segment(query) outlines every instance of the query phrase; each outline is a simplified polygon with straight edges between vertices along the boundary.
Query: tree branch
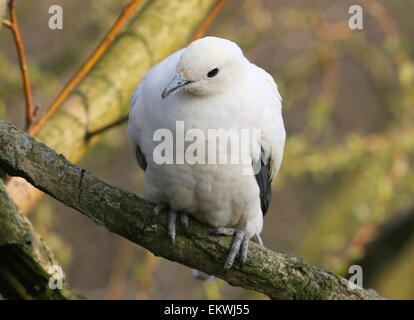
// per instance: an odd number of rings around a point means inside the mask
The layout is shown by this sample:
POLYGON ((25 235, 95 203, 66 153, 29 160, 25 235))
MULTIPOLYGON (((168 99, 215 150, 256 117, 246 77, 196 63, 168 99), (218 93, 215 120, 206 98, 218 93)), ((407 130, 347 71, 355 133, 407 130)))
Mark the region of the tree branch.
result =
POLYGON ((51 266, 57 264, 38 235, 34 231, 28 219, 20 212, 16 206, 8 196, 4 184, 0 178, 0 292, 5 298, 12 299, 75 299, 81 297, 65 288, 61 290, 53 290, 48 286, 51 275, 48 271, 51 266))
POLYGON ((11 29, 12 28, 12 24, 10 20, 4 19, 3 18, 2 24, 11 29))
POLYGON ((301 259, 291 255, 276 253, 255 244, 251 245, 247 262, 243 267, 237 262, 229 272, 224 273, 223 264, 230 245, 230 237, 214 237, 209 235, 211 228, 192 220, 187 231, 178 226, 176 246, 172 246, 167 236, 165 213, 155 217, 152 213, 154 205, 128 192, 109 185, 68 161, 43 144, 36 141, 31 137, 4 121, 0 121, 0 165, 8 174, 22 177, 38 188, 67 205, 81 212, 98 224, 146 248, 155 254, 217 276, 231 284, 262 292, 273 299, 381 299, 377 294, 369 290, 348 288, 348 281, 320 268, 308 265, 301 259))
POLYGON ((127 115, 110 124, 98 129, 91 132, 87 132, 85 135, 85 139, 88 140, 97 135, 99 135, 105 132, 106 131, 123 124, 127 122, 129 118, 129 115, 127 115))
POLYGON ((190 41, 194 41, 202 37, 207 29, 214 20, 215 18, 222 8, 226 0, 219 0, 215 5, 207 16, 201 24, 194 33, 190 41))

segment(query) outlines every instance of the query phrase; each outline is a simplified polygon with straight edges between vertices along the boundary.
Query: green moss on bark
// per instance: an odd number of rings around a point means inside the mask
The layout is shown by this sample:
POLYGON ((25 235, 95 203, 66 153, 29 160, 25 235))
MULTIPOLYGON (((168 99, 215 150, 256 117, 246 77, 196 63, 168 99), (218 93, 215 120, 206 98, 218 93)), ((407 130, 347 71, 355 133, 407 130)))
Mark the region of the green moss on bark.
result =
POLYGON ((39 236, 34 231, 28 219, 17 209, 16 205, 12 202, 7 193, 3 183, 0 179, 0 292, 5 298, 12 299, 67 299, 80 297, 65 288, 61 290, 53 290, 48 286, 51 275, 48 272, 49 267, 56 263, 39 236))

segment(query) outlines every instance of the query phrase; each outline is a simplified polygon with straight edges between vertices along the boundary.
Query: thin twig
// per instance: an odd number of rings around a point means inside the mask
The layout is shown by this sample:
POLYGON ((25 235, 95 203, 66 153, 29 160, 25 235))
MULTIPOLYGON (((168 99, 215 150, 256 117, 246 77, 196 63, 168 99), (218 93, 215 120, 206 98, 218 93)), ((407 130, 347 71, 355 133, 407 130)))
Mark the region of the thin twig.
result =
POLYGON ((122 124, 127 121, 129 116, 127 115, 112 123, 108 125, 94 131, 86 133, 85 138, 87 140, 88 140, 94 136, 100 134, 101 134, 107 130, 111 129, 117 126, 122 124))
POLYGON ((12 28, 12 24, 10 20, 5 19, 2 21, 3 25, 4 25, 9 28, 12 28))
POLYGON ((105 52, 133 14, 142 1, 143 0, 133 0, 129 5, 125 7, 123 11, 112 27, 92 54, 65 86, 40 120, 30 128, 29 133, 34 136, 56 112, 67 97, 96 64, 105 52))
POLYGON ((221 0, 219 1, 218 1, 209 14, 203 22, 198 28, 195 32, 191 40, 192 41, 196 40, 203 36, 206 30, 210 25, 220 11, 224 4, 226 0, 221 0))
POLYGON ((30 83, 25 52, 24 45, 21 36, 20 30, 18 25, 15 7, 15 0, 9 0, 9 8, 10 20, 3 20, 3 24, 11 29, 16 45, 22 77, 24 89, 25 96, 26 110, 26 123, 25 127, 27 132, 28 129, 34 121, 34 111, 33 102, 30 83))

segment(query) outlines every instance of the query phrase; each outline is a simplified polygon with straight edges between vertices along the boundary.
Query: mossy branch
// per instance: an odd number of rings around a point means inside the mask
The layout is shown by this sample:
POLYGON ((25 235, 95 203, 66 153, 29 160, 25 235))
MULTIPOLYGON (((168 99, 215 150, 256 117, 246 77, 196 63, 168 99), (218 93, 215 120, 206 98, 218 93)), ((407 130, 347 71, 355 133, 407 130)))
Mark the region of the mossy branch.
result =
POLYGON ((0 178, 0 292, 5 298, 12 299, 76 299, 81 297, 64 287, 62 290, 49 288, 49 279, 53 276, 49 272, 50 267, 57 264, 52 256, 40 238, 33 229, 28 219, 19 211, 17 207, 7 194, 5 186, 0 178))
POLYGON ((277 253, 255 244, 251 245, 247 262, 243 267, 237 262, 229 272, 225 273, 223 269, 224 260, 228 252, 231 239, 227 237, 210 236, 211 228, 192 220, 188 229, 184 230, 178 226, 176 246, 172 246, 167 236, 165 213, 154 217, 152 213, 154 205, 131 193, 109 185, 83 169, 73 164, 46 146, 4 121, 0 121, 0 166, 10 175, 23 177, 34 186, 69 206, 81 212, 98 224, 148 249, 157 255, 216 276, 234 285, 261 292, 273 299, 380 299, 381 297, 371 290, 348 288, 348 281, 318 267, 311 266, 295 256, 277 253))

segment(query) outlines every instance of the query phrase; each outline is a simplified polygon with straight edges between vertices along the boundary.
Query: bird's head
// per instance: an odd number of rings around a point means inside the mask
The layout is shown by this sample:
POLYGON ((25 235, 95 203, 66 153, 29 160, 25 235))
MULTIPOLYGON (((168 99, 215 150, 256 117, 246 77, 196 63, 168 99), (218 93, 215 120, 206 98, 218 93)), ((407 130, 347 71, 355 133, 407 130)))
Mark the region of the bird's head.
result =
POLYGON ((184 51, 177 66, 176 75, 162 93, 162 99, 183 90, 187 93, 200 96, 205 96, 220 93, 224 91, 238 79, 243 76, 243 72, 246 61, 240 48, 234 42, 224 39, 213 37, 205 37, 191 43, 184 51))

